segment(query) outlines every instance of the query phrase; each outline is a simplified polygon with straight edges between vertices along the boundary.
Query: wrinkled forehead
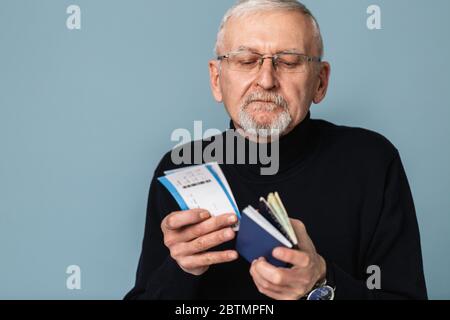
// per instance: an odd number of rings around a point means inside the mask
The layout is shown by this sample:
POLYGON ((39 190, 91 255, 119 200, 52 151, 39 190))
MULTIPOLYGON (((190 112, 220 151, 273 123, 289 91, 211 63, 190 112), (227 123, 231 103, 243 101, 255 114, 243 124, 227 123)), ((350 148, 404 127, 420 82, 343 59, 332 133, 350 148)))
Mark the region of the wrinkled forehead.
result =
POLYGON ((282 10, 276 11, 264 11, 247 13, 241 16, 230 18, 225 25, 223 43, 223 50, 227 52, 237 50, 242 47, 251 49, 260 53, 268 53, 272 54, 283 51, 297 51, 300 53, 311 54, 312 48, 314 41, 314 27, 310 19, 301 12, 282 10))

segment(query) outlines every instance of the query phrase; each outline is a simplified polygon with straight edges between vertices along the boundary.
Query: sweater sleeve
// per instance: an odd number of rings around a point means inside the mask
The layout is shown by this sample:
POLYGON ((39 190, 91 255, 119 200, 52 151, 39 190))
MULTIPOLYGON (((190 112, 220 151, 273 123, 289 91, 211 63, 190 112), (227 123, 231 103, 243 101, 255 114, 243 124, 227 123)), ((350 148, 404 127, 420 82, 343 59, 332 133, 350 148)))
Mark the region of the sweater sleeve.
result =
POLYGON ((170 196, 162 187, 156 178, 162 175, 157 168, 151 183, 149 192, 144 237, 137 272, 135 286, 123 299, 141 300, 168 299, 172 300, 179 299, 195 299, 198 286, 199 278, 183 271, 171 257, 169 250, 165 246, 163 240, 163 234, 160 227, 163 218, 170 212, 179 210, 177 205, 170 196))
POLYGON ((335 299, 427 299, 427 292, 424 277, 419 230, 413 200, 407 179, 398 151, 397 151, 387 171, 383 196, 383 202, 375 231, 370 241, 365 259, 365 265, 361 269, 361 274, 365 274, 364 278, 356 279, 332 261, 327 261, 327 278, 331 284, 335 286, 335 299), (373 273, 366 274, 367 267, 377 265, 380 271, 380 288, 374 289, 369 289, 367 283, 368 279, 373 273))

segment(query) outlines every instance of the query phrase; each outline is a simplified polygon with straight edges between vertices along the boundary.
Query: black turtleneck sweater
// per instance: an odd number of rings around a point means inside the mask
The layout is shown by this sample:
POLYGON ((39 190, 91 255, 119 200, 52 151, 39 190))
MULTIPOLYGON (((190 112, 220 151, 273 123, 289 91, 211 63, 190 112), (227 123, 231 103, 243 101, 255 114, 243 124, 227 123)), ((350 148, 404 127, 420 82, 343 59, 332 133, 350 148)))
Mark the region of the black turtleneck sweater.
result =
MULTIPOLYGON (((278 191, 290 216, 300 220, 304 223, 317 251, 327 262, 327 281, 336 287, 335 299, 400 299, 404 298, 427 299, 423 270, 419 232, 414 205, 406 175, 397 149, 384 136, 368 130, 335 125, 327 121, 311 119, 309 114, 297 127, 279 140, 280 164, 278 174, 269 176, 260 174, 261 164, 220 164, 234 195, 240 211, 248 205, 257 207, 260 196, 267 196, 268 192, 278 191), (365 282, 372 273, 366 270, 371 265, 379 266, 381 273, 381 289, 369 290, 365 282)), ((126 295, 125 299, 269 299, 258 292, 249 273, 250 264, 242 257, 232 262, 211 266, 207 272, 199 277, 183 272, 172 258, 163 243, 163 237, 160 227, 162 219, 171 212, 180 210, 170 193, 155 179, 164 175, 163 171, 180 167, 173 164, 169 151, 162 159, 155 171, 150 187, 143 245, 138 267, 135 287, 126 295)), ((212 249, 235 249, 235 239, 212 249)), ((212 140, 200 142, 204 148, 212 140)))

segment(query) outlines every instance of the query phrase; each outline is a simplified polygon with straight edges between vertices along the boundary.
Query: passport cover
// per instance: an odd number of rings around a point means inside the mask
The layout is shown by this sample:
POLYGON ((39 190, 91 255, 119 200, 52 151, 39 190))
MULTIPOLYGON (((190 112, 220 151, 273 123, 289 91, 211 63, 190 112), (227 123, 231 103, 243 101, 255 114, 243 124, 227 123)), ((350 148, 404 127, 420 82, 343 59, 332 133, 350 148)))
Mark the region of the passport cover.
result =
POLYGON ((268 262, 277 267, 287 267, 288 264, 277 259, 272 256, 273 249, 280 246, 287 247, 279 241, 244 213, 241 216, 240 227, 236 241, 236 249, 245 259, 251 263, 254 260, 260 257, 264 257, 268 262))

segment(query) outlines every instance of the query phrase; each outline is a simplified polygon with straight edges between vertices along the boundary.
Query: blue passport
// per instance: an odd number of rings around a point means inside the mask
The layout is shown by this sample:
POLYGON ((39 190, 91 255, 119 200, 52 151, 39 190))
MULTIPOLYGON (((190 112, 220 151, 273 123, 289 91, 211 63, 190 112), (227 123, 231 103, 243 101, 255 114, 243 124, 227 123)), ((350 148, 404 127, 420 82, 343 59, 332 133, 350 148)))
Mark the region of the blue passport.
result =
POLYGON ((279 199, 278 194, 275 194, 279 201, 280 205, 272 201, 272 205, 262 197, 260 200, 259 212, 251 206, 246 207, 242 212, 236 242, 236 250, 250 263, 254 260, 263 257, 270 263, 278 267, 287 267, 288 264, 273 257, 272 254, 273 249, 281 246, 289 248, 298 248, 297 240, 286 212, 279 199))

